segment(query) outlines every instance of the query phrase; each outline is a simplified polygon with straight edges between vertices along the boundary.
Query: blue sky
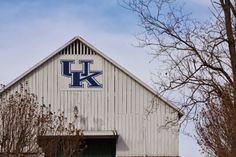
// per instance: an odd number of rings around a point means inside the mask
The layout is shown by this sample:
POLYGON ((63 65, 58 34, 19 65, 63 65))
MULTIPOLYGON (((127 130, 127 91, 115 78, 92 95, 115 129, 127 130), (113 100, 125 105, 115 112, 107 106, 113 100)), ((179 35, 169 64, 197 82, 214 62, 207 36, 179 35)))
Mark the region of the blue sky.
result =
MULTIPOLYGON (((117 0, 37 0, 0 0, 0 83, 7 84, 21 74, 69 40, 75 36, 79 35, 137 76, 146 83, 155 88, 151 80, 151 72, 155 71, 156 67, 159 64, 154 62, 149 63, 152 58, 149 54, 151 50, 138 48, 133 45, 137 45, 137 40, 133 36, 141 30, 137 25, 139 20, 133 13, 121 7, 117 0)), ((186 0, 185 9, 192 12, 195 17, 199 19, 206 19, 209 15, 209 1, 205 0, 186 0)), ((180 135, 180 155, 183 157, 200 157, 197 146, 193 140, 186 136, 180 135)), ((192 132, 192 126, 188 126, 187 131, 192 132)), ((175 99, 172 96, 168 99, 175 99)), ((181 2, 184 0, 178 0, 181 2)))

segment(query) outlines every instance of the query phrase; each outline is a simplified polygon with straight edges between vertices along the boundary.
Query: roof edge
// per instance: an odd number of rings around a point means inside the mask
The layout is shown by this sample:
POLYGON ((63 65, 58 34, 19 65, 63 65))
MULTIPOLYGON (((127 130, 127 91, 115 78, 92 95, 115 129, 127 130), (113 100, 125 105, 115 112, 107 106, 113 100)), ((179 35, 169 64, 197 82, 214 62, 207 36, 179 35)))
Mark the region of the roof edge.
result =
POLYGON ((92 49, 103 57, 118 68, 132 78, 136 81, 142 86, 148 90, 156 96, 166 103, 171 107, 177 111, 179 112, 181 118, 184 114, 184 112, 179 108, 170 102, 165 98, 163 97, 156 91, 148 85, 133 74, 126 69, 120 65, 115 61, 109 57, 92 45, 82 38, 83 37, 77 36, 77 39, 81 41, 87 45, 92 49))
POLYGON ((37 68, 47 61, 58 53, 67 46, 73 42, 78 38, 76 37, 75 37, 69 41, 59 48, 51 53, 51 54, 43 59, 39 62, 37 63, 32 67, 25 72, 9 83, 0 90, 0 94, 2 93, 17 82, 23 78, 37 68))
POLYGON ((153 89, 148 85, 144 82, 138 78, 133 74, 109 57, 92 45, 85 40, 81 37, 80 36, 76 36, 59 48, 51 53, 50 55, 43 59, 28 70, 12 81, 3 88, 0 90, 0 94, 1 94, 17 82, 22 79, 27 75, 40 66, 51 58, 57 54, 63 49, 67 46, 74 42, 74 41, 78 39, 96 52, 103 57, 112 64, 114 65, 126 74, 132 78, 149 91, 153 94, 159 98, 167 104, 172 108, 178 112, 180 116, 180 119, 184 114, 184 112, 179 108, 160 95, 158 92, 153 89))

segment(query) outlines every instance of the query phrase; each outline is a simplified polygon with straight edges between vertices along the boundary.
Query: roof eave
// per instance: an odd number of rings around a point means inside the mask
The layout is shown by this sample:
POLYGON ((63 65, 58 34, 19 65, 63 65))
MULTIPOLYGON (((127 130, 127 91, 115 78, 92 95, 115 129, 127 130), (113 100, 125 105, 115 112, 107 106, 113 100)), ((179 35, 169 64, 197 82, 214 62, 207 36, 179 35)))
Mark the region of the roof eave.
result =
POLYGON ((76 40, 79 40, 85 44, 96 52, 103 57, 112 64, 116 66, 118 68, 136 81, 141 85, 152 93, 163 101, 175 110, 182 116, 180 116, 181 118, 184 114, 178 107, 171 103, 163 97, 158 94, 158 92, 157 92, 150 87, 149 86, 134 75, 123 67, 121 66, 112 59, 103 53, 95 47, 89 43, 81 37, 79 36, 77 36, 73 38, 65 44, 56 50, 48 56, 35 65, 24 73, 12 81, 2 89, 0 91, 0 95, 10 87, 22 79, 27 75, 47 61, 51 58, 57 54, 66 47, 72 43, 76 40))
POLYGON ((69 41, 65 44, 56 50, 48 56, 36 64, 31 68, 12 81, 3 88, 0 90, 0 94, 7 90, 7 89, 13 85, 17 82, 24 78, 27 75, 40 66, 51 58, 57 54, 63 49, 70 44, 74 42, 77 38, 78 37, 75 37, 69 41))

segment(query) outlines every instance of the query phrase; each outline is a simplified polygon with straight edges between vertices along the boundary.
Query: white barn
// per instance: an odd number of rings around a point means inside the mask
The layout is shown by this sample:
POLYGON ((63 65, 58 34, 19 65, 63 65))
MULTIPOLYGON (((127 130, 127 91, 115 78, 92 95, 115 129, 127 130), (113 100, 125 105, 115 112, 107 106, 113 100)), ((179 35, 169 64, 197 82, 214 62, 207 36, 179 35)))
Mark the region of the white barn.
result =
POLYGON ((10 94, 19 89, 20 83, 28 81, 29 90, 40 98, 43 97, 45 104, 51 104, 52 110, 56 111, 60 109, 66 113, 64 115, 71 118, 74 106, 78 106, 80 118, 78 127, 84 130, 85 136, 100 137, 99 145, 103 145, 104 150, 100 148, 89 149, 94 153, 86 156, 99 156, 134 157, 179 157, 179 139, 178 126, 174 126, 170 128, 164 127, 167 121, 173 119, 179 119, 183 114, 177 107, 169 103, 163 98, 156 95, 156 92, 125 69, 90 44, 80 37, 75 37, 53 53, 13 81, 1 91, 2 95, 10 94), (108 145, 115 145, 109 148, 102 139, 110 137, 115 131, 118 136, 118 140, 108 145), (154 102, 156 105, 156 111, 147 116, 146 111, 154 102), (114 149, 111 153, 107 152, 108 155, 97 155, 96 151, 106 151, 109 149, 114 149))

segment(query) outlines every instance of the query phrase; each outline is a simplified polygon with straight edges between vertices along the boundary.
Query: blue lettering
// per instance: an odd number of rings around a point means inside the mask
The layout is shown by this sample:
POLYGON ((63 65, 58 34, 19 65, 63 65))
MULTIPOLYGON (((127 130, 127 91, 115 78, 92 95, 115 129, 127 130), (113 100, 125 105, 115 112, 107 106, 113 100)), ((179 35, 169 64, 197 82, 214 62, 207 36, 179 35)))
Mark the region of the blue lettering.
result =
POLYGON ((102 71, 91 71, 90 68, 90 64, 93 64, 93 60, 79 60, 79 64, 82 64, 82 70, 80 71, 72 71, 71 68, 71 64, 73 64, 76 62, 73 60, 63 60, 61 61, 62 67, 62 75, 71 78, 71 84, 68 86, 73 87, 82 88, 84 87, 83 83, 86 82, 88 88, 101 88, 102 86, 102 84, 101 84, 97 81, 95 77, 96 77, 102 74, 102 71))

